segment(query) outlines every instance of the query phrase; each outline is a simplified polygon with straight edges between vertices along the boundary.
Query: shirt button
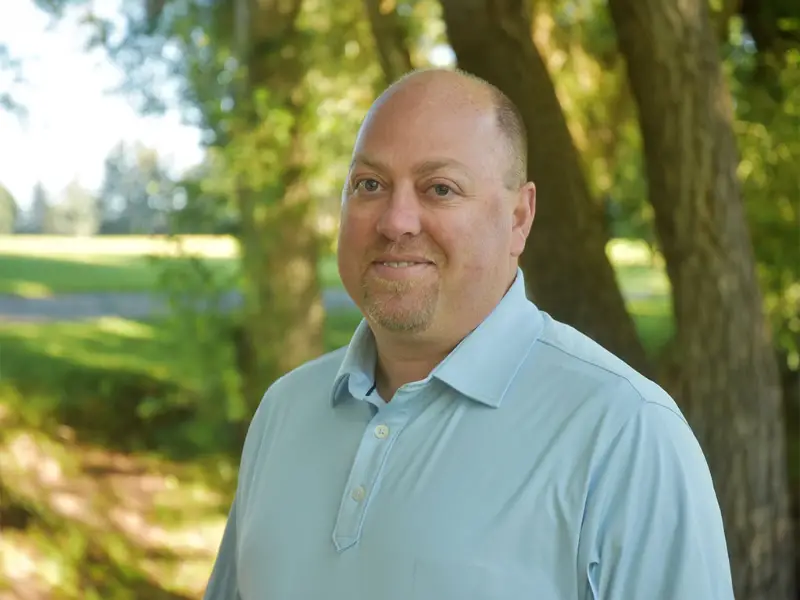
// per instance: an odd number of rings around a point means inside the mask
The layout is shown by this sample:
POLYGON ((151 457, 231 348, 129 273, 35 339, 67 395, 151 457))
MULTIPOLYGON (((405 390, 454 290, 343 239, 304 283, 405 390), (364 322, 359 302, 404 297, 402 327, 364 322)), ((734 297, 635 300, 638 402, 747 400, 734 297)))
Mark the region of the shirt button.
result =
POLYGON ((357 502, 361 502, 364 498, 366 493, 364 486, 359 486, 352 490, 351 498, 357 502))
POLYGON ((385 439, 389 434, 389 428, 385 425, 378 425, 375 429, 375 436, 379 439, 385 439))

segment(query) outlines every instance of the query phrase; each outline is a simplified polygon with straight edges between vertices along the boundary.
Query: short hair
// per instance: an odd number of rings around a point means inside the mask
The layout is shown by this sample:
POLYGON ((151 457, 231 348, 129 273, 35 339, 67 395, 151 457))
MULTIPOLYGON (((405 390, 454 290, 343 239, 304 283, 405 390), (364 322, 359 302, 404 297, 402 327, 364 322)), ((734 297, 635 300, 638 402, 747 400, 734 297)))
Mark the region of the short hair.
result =
POLYGON ((493 102, 498 127, 509 145, 511 153, 512 163, 507 174, 506 186, 512 189, 519 188, 527 181, 527 133, 523 118, 516 104, 504 93, 497 87, 482 80, 478 80, 488 86, 493 102))

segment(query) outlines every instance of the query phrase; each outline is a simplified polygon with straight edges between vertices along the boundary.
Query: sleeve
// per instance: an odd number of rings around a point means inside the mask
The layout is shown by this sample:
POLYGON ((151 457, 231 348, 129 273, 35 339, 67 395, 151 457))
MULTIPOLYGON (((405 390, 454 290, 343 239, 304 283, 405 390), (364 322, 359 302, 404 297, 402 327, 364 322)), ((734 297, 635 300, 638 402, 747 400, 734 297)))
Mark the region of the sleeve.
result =
POLYGON ((661 404, 645 401, 624 426, 611 444, 590 483, 581 536, 580 581, 585 582, 584 600, 626 600, 642 598, 653 600, 734 600, 730 566, 721 513, 705 457, 692 431, 679 412, 661 404))
POLYGON ((237 535, 236 500, 234 498, 228 517, 216 559, 202 600, 242 600, 238 590, 236 557, 237 535))

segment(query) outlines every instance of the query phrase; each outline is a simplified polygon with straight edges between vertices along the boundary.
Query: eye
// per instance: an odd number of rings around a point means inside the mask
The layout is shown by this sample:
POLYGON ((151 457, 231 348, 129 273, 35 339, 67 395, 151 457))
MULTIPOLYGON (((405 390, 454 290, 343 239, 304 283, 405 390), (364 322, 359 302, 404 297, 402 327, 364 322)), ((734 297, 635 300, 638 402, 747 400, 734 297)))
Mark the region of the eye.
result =
POLYGON ((368 193, 372 193, 377 192, 380 188, 380 184, 377 180, 368 178, 357 181, 353 189, 357 190, 362 189, 368 193))
POLYGON ((429 189, 438 197, 443 197, 441 198, 448 197, 452 192, 452 188, 444 184, 435 184, 429 189))

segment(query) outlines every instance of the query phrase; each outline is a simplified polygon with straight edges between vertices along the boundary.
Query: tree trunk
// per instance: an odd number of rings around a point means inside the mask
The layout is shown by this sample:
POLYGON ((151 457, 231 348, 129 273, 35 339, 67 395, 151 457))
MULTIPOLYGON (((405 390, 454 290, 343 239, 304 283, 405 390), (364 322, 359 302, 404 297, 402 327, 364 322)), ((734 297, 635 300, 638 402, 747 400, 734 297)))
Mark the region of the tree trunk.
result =
POLYGON ((407 32, 397 12, 393 2, 389 3, 382 0, 364 0, 365 6, 376 46, 378 56, 387 86, 413 69, 407 42, 407 32))
POLYGON ((258 156, 277 155, 277 160, 267 161, 281 173, 276 178, 261 172, 259 160, 241 177, 237 192, 241 218, 241 241, 245 294, 245 345, 250 358, 243 363, 250 367, 243 373, 243 389, 250 416, 269 385, 286 372, 321 353, 323 317, 317 270, 319 245, 314 219, 313 203, 305 182, 303 103, 299 98, 305 75, 301 51, 288 51, 298 42, 295 27, 302 0, 290 0, 266 3, 256 0, 239 0, 236 14, 237 36, 246 71, 243 81, 240 106, 245 129, 239 132, 239 136, 249 136, 248 150, 258 156), (291 122, 286 142, 281 143, 270 124, 261 121, 277 110, 291 122), (269 110, 255 106, 255 99, 267 91, 269 110))
POLYGON ((656 225, 672 286, 677 332, 677 359, 681 377, 679 398, 709 459, 724 515, 737 599, 744 600, 795 600, 793 544, 790 523, 784 425, 778 371, 756 276, 756 267, 737 175, 738 157, 732 125, 731 97, 724 82, 715 35, 706 0, 610 0, 610 8, 640 115, 650 195, 656 218, 656 225))
POLYGON ((556 318, 579 329, 644 373, 650 373, 643 347, 627 310, 606 251, 607 238, 601 209, 592 200, 578 156, 547 68, 531 37, 530 17, 520 0, 441 0, 449 38, 461 68, 486 80, 498 87, 519 107, 528 131, 529 177, 537 184, 537 210, 533 228, 522 261, 534 300, 556 318))

